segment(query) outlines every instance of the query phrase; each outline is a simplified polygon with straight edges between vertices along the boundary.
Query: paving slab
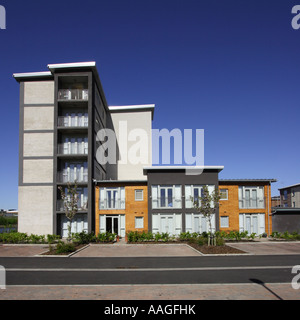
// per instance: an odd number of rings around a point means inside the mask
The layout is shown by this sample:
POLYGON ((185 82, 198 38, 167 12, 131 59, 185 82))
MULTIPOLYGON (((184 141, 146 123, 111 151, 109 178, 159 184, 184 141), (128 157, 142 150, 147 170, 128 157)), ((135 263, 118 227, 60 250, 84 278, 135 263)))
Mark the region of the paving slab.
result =
POLYGON ((100 285, 89 286, 85 285, 80 286, 76 285, 70 286, 7 286, 5 290, 0 290, 0 300, 147 300, 151 301, 156 300, 248 300, 300 300, 300 290, 293 289, 289 283, 279 284, 271 283, 262 285, 256 284, 196 284, 174 285, 100 285))
POLYGON ((287 254, 300 254, 300 243, 299 241, 295 242, 282 242, 271 241, 267 242, 254 242, 238 243, 226 244, 229 245, 235 248, 242 250, 250 254, 257 255, 273 255, 280 254, 278 255, 287 254))
POLYGON ((108 245, 102 244, 90 244, 88 247, 71 256, 74 257, 153 257, 162 256, 166 257, 171 256, 201 256, 201 253, 189 246, 185 244, 120 244, 112 244, 108 245))
POLYGON ((0 257, 32 257, 48 250, 48 246, 46 245, 36 245, 32 244, 26 245, 12 245, 6 244, 4 245, 0 245, 0 257))

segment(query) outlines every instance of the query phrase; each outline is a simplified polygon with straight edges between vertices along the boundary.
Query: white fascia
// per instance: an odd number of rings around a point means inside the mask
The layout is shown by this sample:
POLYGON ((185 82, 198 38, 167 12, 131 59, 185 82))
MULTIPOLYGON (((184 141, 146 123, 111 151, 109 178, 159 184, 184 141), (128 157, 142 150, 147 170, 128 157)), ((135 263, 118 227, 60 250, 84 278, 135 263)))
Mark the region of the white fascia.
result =
POLYGON ((52 73, 50 71, 46 71, 44 72, 37 72, 21 73, 17 73, 13 74, 13 77, 16 78, 22 78, 29 77, 27 78, 34 77, 39 77, 52 76, 52 73))
POLYGON ((109 106, 109 110, 112 111, 118 111, 127 110, 144 109, 153 109, 155 108, 155 104, 145 104, 141 105, 134 105, 118 106, 109 106))
POLYGON ((95 61, 91 61, 89 62, 85 62, 71 63, 53 64, 48 64, 48 66, 47 66, 49 69, 50 70, 65 68, 75 68, 92 67, 96 67, 96 63, 95 61))
POLYGON ((149 167, 145 167, 142 169, 147 170, 178 170, 182 169, 186 170, 187 169, 210 169, 223 170, 224 168, 224 166, 153 166, 149 167))

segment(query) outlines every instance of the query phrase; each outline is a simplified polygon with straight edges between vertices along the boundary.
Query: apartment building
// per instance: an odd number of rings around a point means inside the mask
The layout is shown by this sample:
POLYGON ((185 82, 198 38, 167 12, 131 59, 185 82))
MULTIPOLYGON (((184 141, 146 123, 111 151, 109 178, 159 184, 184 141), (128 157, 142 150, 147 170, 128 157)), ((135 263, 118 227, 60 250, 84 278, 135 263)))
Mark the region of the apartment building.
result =
MULTIPOLYGON (((148 228, 153 232, 167 232, 173 235, 178 235, 182 232, 198 232, 200 233, 209 231, 209 221, 194 209, 192 198, 196 199, 202 194, 203 184, 208 187, 209 192, 213 192, 214 190, 218 190, 219 183, 218 176, 219 172, 223 170, 224 166, 205 166, 202 173, 198 175, 187 175, 186 171, 189 167, 180 166, 178 167, 173 166, 169 167, 165 166, 155 166, 151 167, 145 167, 144 171, 147 176, 148 194, 148 228)), ((212 231, 219 230, 219 212, 217 207, 215 213, 212 218, 212 231)))
POLYGON ((219 181, 219 190, 221 197, 219 208, 220 221, 219 222, 220 230, 225 231, 232 231, 237 230, 242 231, 246 231, 250 234, 255 233, 259 235, 266 233, 271 235, 272 229, 271 206, 271 183, 277 181, 274 179, 232 179, 224 180, 223 179, 219 181))
MULTIPOLYGON (((151 132, 151 124, 155 105, 127 106, 108 107, 96 66, 96 62, 81 62, 83 63, 49 64, 47 72, 17 73, 13 75, 20 85, 19 158, 19 231, 38 234, 56 234, 65 235, 68 223, 64 213, 64 206, 59 187, 67 192, 67 184, 77 184, 77 190, 79 194, 78 211, 72 225, 72 232, 78 232, 85 231, 90 232, 95 230, 95 200, 94 181, 109 179, 141 179, 143 175, 142 166, 135 166, 127 160, 123 145, 124 131, 124 123, 127 130, 141 128, 146 132, 151 132), (105 154, 97 152, 105 144, 98 136, 99 131, 104 130, 118 133, 122 125, 121 140, 117 133, 115 146, 110 149, 116 157, 114 162, 105 162, 105 154)), ((147 146, 148 157, 144 163, 151 165, 151 133, 147 146)), ((130 147, 131 141, 126 142, 126 147, 130 147)))
POLYGON ((292 185, 282 188, 279 189, 280 195, 280 207, 289 208, 300 208, 300 183, 292 185))
POLYGON ((96 227, 95 234, 106 232, 115 233, 121 237, 125 237, 126 233, 130 231, 148 231, 148 197, 147 180, 134 180, 123 181, 125 180, 114 181, 108 180, 110 181, 98 181, 95 188, 96 196, 96 227))
MULTIPOLYGON (((179 166, 152 166, 152 123, 155 104, 118 106, 109 106, 106 100, 95 62, 80 62, 82 63, 49 64, 46 72, 17 73, 13 75, 20 85, 19 158, 19 212, 18 231, 37 234, 57 234, 66 237, 69 223, 65 215, 65 209, 60 188, 66 192, 69 184, 76 184, 79 195, 78 204, 78 211, 71 225, 72 232, 114 232, 123 238, 128 231, 149 230, 153 232, 167 232, 173 235, 177 235, 184 231, 199 232, 209 231, 209 223, 202 215, 195 211, 191 199, 201 196, 204 184, 208 187, 209 191, 220 190, 222 198, 212 220, 212 230, 245 230, 259 234, 266 232, 270 234, 271 226, 269 219, 271 195, 270 186, 274 179, 252 180, 219 180, 219 173, 223 170, 224 166, 204 166, 202 174, 186 174, 191 167, 179 166)), ((298 190, 294 185, 293 190, 298 190)))

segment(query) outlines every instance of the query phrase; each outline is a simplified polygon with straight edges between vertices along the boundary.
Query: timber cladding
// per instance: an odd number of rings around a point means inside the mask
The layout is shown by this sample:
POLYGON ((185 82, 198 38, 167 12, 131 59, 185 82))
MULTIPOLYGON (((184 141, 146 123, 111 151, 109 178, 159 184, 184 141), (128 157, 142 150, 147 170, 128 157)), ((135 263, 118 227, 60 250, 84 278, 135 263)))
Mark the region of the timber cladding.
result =
POLYGON ((95 188, 95 203, 96 207, 95 222, 95 234, 97 235, 100 231, 100 215, 117 215, 125 215, 125 232, 134 231, 148 231, 148 197, 147 182, 144 183, 134 183, 130 184, 114 183, 102 183, 95 188), (100 209, 100 188, 103 187, 108 188, 125 187, 125 209, 100 209), (136 228, 136 217, 143 218, 143 227, 139 228, 136 228), (143 197, 136 201, 136 190, 138 190, 139 195, 143 197))
POLYGON ((272 220, 270 215, 271 213, 271 187, 268 183, 260 182, 239 182, 219 181, 219 191, 223 190, 227 190, 227 200, 220 200, 219 211, 219 220, 222 217, 228 217, 229 224, 228 227, 222 227, 220 222, 220 231, 237 231, 240 229, 239 222, 239 218, 240 214, 264 214, 265 220, 265 231, 268 235, 272 233, 272 220), (263 187, 264 207, 259 209, 255 208, 248 209, 239 207, 239 186, 252 186, 263 187))

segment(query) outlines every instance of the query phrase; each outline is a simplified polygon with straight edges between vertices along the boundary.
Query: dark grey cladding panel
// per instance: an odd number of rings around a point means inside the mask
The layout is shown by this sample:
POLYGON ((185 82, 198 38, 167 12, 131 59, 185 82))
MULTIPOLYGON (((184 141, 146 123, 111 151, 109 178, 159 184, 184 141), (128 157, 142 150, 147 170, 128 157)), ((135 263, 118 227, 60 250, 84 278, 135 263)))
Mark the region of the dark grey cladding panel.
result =
POLYGON ((148 172, 148 185, 157 184, 183 184, 181 185, 190 184, 211 184, 218 185, 218 171, 205 171, 199 175, 187 175, 185 170, 165 170, 167 171, 159 170, 152 170, 148 172))

